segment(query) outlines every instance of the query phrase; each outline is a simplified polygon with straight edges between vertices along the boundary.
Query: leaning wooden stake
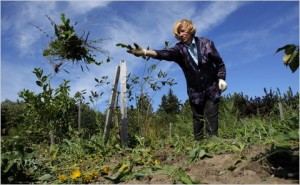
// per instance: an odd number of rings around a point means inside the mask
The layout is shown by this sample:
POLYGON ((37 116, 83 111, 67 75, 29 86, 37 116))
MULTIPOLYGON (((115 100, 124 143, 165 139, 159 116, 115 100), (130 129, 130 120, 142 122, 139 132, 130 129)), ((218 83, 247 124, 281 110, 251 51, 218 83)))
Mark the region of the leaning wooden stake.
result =
POLYGON ((112 93, 110 98, 108 112, 107 112, 105 125, 103 139, 104 137, 104 144, 108 143, 107 142, 109 133, 111 126, 112 115, 115 103, 117 92, 117 87, 119 79, 120 71, 120 66, 117 66, 115 76, 113 90, 112 88, 112 93))

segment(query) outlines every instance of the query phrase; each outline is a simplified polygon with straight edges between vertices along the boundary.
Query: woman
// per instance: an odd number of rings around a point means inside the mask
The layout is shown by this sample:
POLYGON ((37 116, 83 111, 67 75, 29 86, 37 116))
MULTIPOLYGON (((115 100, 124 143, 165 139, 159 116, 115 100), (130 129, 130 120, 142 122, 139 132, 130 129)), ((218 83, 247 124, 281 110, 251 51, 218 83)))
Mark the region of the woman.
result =
POLYGON ((134 43, 135 48, 130 47, 130 48, 127 52, 139 57, 140 56, 144 57, 149 56, 155 59, 173 61, 179 65, 183 71, 187 82, 187 91, 193 116, 194 136, 195 140, 201 140, 204 135, 204 112, 208 122, 206 128, 206 132, 210 135, 218 135, 218 110, 221 92, 225 91, 227 87, 225 80, 226 76, 226 69, 222 59, 214 45, 213 41, 203 37, 195 37, 196 29, 191 20, 184 19, 175 23, 173 30, 175 37, 180 41, 174 46, 170 48, 162 50, 147 50, 134 43))

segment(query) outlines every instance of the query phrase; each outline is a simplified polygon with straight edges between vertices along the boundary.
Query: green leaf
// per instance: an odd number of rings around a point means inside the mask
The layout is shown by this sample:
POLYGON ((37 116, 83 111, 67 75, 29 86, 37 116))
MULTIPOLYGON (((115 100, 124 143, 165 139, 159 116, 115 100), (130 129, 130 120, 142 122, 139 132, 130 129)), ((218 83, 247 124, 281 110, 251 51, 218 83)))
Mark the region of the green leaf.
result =
POLYGON ((288 64, 290 68, 293 73, 298 69, 299 65, 299 50, 295 50, 291 56, 288 62, 288 64))
POLYGON ((131 47, 132 46, 121 43, 117 43, 116 46, 124 48, 130 49, 131 47))
POLYGON ((46 174, 38 178, 38 180, 43 181, 47 180, 51 178, 51 175, 50 174, 46 174))
POLYGON ((36 84, 41 87, 43 86, 43 83, 40 81, 36 81, 36 84))
POLYGON ((194 184, 194 181, 189 177, 191 176, 188 176, 184 170, 180 167, 178 170, 178 175, 181 181, 185 184, 194 184))
POLYGON ((122 181, 123 181, 124 178, 132 173, 130 169, 129 167, 129 169, 122 171, 116 176, 112 177, 106 176, 104 178, 113 182, 114 183, 118 183, 122 181))
POLYGON ((65 22, 65 14, 63 13, 61 13, 61 19, 64 24, 65 22))
POLYGON ((206 154, 205 150, 200 150, 198 157, 201 158, 205 156, 206 154))
POLYGON ((42 78, 42 82, 48 81, 47 80, 47 76, 43 76, 42 78))
POLYGON ((2 172, 6 173, 10 170, 13 165, 15 164, 13 160, 9 160, 8 165, 6 166, 4 171, 2 172))
POLYGON ((288 48, 288 50, 292 48, 293 48, 297 47, 293 44, 290 44, 286 45, 282 47, 277 49, 275 53, 277 53, 282 50, 287 50, 288 48))

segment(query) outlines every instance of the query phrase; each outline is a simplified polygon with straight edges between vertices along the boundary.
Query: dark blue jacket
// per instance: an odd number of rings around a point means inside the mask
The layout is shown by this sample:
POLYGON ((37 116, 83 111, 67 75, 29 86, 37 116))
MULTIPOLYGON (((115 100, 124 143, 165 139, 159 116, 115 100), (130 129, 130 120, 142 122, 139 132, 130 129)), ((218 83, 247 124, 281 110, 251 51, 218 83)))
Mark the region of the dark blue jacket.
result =
POLYGON ((217 50, 214 45, 213 41, 207 39, 202 37, 195 37, 196 44, 198 56, 198 65, 197 65, 188 51, 184 43, 180 42, 173 47, 163 50, 155 50, 157 54, 156 59, 162 60, 173 61, 179 65, 183 71, 186 79, 187 85, 187 91, 190 101, 195 104, 203 104, 205 96, 214 102, 219 102, 221 93, 218 87, 218 79, 222 79, 225 80, 226 76, 226 70, 225 65, 217 50))

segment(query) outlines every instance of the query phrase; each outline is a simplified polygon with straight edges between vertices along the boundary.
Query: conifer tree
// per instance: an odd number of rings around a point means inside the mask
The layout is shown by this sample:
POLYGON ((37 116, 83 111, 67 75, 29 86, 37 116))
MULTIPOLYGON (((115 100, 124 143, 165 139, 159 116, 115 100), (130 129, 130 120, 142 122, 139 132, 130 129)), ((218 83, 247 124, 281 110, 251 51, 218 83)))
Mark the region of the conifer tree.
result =
POLYGON ((180 111, 180 102, 175 94, 174 94, 172 89, 170 88, 167 96, 165 95, 162 96, 161 105, 159 107, 158 111, 160 112, 164 112, 168 114, 178 114, 180 111))

